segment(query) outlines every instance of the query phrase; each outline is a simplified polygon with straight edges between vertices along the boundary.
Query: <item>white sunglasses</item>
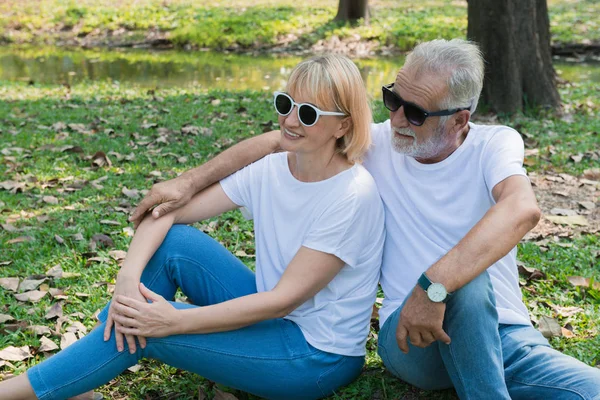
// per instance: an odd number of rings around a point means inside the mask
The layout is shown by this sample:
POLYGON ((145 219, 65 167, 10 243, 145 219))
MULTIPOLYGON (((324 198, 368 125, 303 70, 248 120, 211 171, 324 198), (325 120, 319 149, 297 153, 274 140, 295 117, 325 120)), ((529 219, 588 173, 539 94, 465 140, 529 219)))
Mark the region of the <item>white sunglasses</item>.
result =
POLYGON ((277 113, 282 116, 288 116, 292 111, 294 106, 297 106, 299 121, 305 126, 309 127, 315 125, 321 115, 328 116, 346 116, 346 113, 337 112, 323 111, 309 103, 296 103, 291 96, 286 93, 278 91, 274 93, 274 105, 277 113))

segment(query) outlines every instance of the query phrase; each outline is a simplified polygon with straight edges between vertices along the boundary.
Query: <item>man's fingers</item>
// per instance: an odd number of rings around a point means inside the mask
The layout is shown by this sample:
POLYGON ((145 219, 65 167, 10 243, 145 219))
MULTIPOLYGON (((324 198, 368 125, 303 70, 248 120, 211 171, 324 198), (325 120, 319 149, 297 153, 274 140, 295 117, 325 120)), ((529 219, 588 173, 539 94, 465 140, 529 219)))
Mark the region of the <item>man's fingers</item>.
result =
POLYGON ((409 342, 413 345, 417 347, 424 347, 423 344, 423 340, 421 334, 417 331, 413 330, 409 332, 409 342))
POLYGON ((422 346, 420 347, 427 347, 436 341, 436 340, 432 332, 428 331, 424 332, 421 332, 422 342, 422 346))
POLYGON ((143 336, 137 336, 139 344, 142 349, 145 349, 147 344, 146 342, 146 338, 143 336))
POLYGON ((167 214, 173 210, 177 208, 177 206, 176 202, 170 201, 168 202, 162 203, 157 206, 152 210, 152 214, 153 218, 158 218, 167 214))
POLYGON ((433 333, 435 339, 448 345, 451 343, 451 339, 450 338, 442 328, 441 328, 433 333))
POLYGON ((132 215, 129 217, 129 221, 135 221, 142 218, 151 207, 158 203, 160 203, 160 199, 157 195, 153 194, 149 194, 145 196, 135 209, 132 215))
POLYGON ((408 332, 406 328, 402 325, 399 325, 397 329, 396 335, 396 339, 399 347, 402 352, 407 354, 409 350, 407 340, 408 332))
POLYGON ((119 325, 118 330, 121 334, 140 336, 141 332, 139 328, 130 328, 119 325))

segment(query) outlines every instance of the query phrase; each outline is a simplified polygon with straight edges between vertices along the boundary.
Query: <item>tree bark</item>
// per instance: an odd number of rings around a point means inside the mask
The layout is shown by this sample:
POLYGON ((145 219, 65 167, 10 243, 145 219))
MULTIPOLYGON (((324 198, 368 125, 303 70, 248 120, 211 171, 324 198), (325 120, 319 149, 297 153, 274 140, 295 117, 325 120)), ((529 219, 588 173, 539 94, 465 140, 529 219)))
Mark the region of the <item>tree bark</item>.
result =
POLYGON ((560 99, 555 83, 556 76, 552 65, 550 41, 549 20, 546 0, 469 0, 468 5, 468 38, 479 43, 486 60, 486 78, 483 90, 483 99, 495 112, 510 113, 522 110, 525 106, 555 108, 559 107, 560 99))
POLYGON ((335 20, 355 22, 363 17, 365 24, 369 24, 368 0, 339 0, 338 11, 335 20))

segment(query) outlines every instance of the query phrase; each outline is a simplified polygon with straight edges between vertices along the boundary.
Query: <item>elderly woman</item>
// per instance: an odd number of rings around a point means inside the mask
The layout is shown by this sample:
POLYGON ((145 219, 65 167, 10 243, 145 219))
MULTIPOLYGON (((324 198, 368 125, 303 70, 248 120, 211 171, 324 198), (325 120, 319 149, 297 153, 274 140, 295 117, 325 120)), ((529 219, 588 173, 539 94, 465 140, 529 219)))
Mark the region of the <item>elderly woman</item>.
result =
POLYGON ((274 103, 281 129, 281 153, 270 155, 197 194, 188 205, 160 219, 146 218, 139 226, 118 277, 113 301, 100 314, 101 325, 81 340, 15 378, 0 384, 0 399, 65 399, 101 386, 143 358, 151 358, 193 372, 214 381, 266 398, 317 398, 329 395, 359 376, 364 360, 369 323, 378 283, 384 238, 384 212, 374 181, 358 162, 370 144, 369 127, 371 116, 364 85, 356 65, 343 56, 327 55, 304 61, 293 70, 285 92, 275 92, 274 103), (250 210, 255 222, 256 270, 255 274, 216 241, 195 228, 184 226, 242 206, 250 210), (193 304, 176 303, 171 300, 179 287, 193 304))

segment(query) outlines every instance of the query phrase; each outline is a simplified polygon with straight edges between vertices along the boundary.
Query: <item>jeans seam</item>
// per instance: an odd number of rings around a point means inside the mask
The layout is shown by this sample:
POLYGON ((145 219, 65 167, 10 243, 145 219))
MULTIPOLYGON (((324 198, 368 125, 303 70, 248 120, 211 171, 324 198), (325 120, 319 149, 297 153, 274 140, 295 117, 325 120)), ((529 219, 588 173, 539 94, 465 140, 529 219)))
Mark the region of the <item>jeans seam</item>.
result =
MULTIPOLYGON (((453 348, 450 344, 449 347, 449 353, 455 368, 459 382, 464 389, 466 386, 461 372, 459 368, 456 367, 456 360, 453 352, 453 348)), ((438 344, 439 347, 443 344, 438 344)), ((454 386, 457 386, 454 384, 453 382, 454 386)))
POLYGON ((322 379, 325 375, 329 374, 334 371, 338 370, 341 366, 347 362, 347 357, 344 357, 329 369, 320 374, 318 378, 317 379, 317 385, 323 396, 325 396, 329 394, 330 393, 325 393, 325 392, 321 386, 322 379))
POLYGON ((568 392, 573 393, 579 396, 583 399, 588 399, 585 395, 578 391, 570 388, 555 386, 551 385, 547 385, 532 383, 527 382, 516 379, 513 377, 506 379, 513 382, 521 384, 528 386, 534 387, 553 388, 551 389, 563 390, 568 392))
MULTIPOLYGON (((196 265, 202 268, 205 274, 209 276, 218 283, 222 290, 224 290, 230 297, 235 298, 234 294, 229 291, 226 286, 222 284, 221 280, 219 279, 213 274, 210 271, 204 264, 195 259, 183 256, 171 256, 173 257, 168 257, 162 265, 160 271, 166 267, 164 266, 170 263, 170 262, 180 260, 184 260, 191 263, 196 265)), ((154 278, 149 284, 150 285, 158 278, 159 274, 157 273, 154 278)))
POLYGON ((159 339, 154 339, 154 342, 160 342, 166 345, 171 345, 190 348, 196 349, 212 353, 236 357, 241 358, 263 360, 294 360, 306 358, 310 357, 316 354, 321 351, 317 349, 314 351, 306 354, 298 355, 293 355, 290 357, 269 357, 251 356, 233 353, 230 353, 222 351, 218 351, 212 348, 208 348, 199 346, 195 346, 187 344, 165 340, 159 339))
MULTIPOLYGON (((90 371, 82 376, 77 378, 78 379, 73 379, 61 385, 50 390, 41 397, 40 396, 40 400, 48 397, 46 396, 51 396, 50 399, 54 398, 53 393, 73 383, 81 380, 94 373, 104 366, 118 357, 122 355, 129 354, 127 353, 121 353, 121 352, 116 355, 103 363, 96 368, 90 371)), ((38 373, 39 377, 42 375, 38 373)))

